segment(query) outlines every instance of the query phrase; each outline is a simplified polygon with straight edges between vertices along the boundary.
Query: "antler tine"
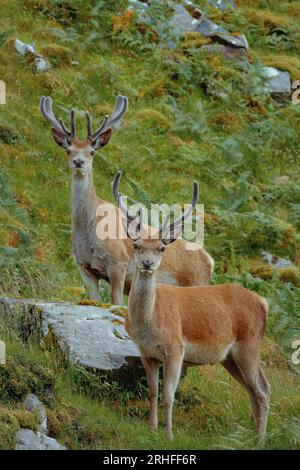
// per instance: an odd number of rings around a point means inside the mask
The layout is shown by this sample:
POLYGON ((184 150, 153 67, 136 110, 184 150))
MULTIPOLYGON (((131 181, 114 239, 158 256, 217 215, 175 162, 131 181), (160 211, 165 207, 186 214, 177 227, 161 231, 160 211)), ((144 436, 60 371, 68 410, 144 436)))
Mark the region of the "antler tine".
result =
POLYGON ((56 129, 62 132, 69 138, 74 138, 76 133, 75 122, 75 112, 73 109, 71 112, 71 131, 68 130, 64 123, 62 117, 57 120, 53 112, 52 105, 52 98, 48 97, 42 96, 40 102, 40 108, 41 112, 48 122, 56 129))
MULTIPOLYGON (((197 181, 194 181, 193 186, 193 191, 192 202, 189 208, 178 218, 170 224, 168 231, 170 233, 174 232, 175 227, 176 227, 183 224, 185 220, 189 218, 192 214, 196 206, 198 200, 199 194, 199 186, 197 181)), ((165 232, 168 226, 170 217, 170 214, 168 214, 160 230, 160 234, 166 233, 165 232)))
POLYGON ((64 133, 69 135, 71 134, 70 132, 66 127, 62 118, 59 118, 59 122, 62 130, 63 130, 64 133))
POLYGON ((99 127, 91 136, 92 140, 95 140, 100 134, 101 133, 113 127, 118 127, 120 124, 121 119, 126 112, 128 108, 128 98, 125 96, 118 95, 116 99, 116 102, 115 107, 111 115, 112 116, 106 116, 104 120, 99 127))
POLYGON ((52 99, 49 97, 42 96, 42 97, 40 101, 40 108, 41 112, 48 122, 55 128, 59 130, 61 130, 61 126, 57 120, 55 118, 52 111, 52 99))
POLYGON ((120 181, 122 176, 122 172, 118 171, 115 176, 112 185, 112 192, 116 200, 121 211, 128 221, 131 222, 136 218, 131 216, 130 216, 128 212, 127 207, 124 203, 122 196, 122 195, 118 190, 120 181))
POLYGON ((90 115, 88 111, 86 111, 85 114, 87 122, 87 138, 90 139, 91 139, 92 133, 91 119, 90 115))

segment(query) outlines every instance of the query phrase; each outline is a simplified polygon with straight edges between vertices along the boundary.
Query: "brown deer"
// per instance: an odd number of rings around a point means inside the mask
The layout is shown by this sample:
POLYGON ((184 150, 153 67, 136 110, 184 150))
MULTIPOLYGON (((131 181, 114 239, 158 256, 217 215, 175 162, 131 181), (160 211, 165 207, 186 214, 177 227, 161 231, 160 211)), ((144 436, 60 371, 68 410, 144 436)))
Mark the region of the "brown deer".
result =
MULTIPOLYGON (((96 131, 92 131, 90 114, 86 111, 87 127, 87 138, 83 140, 76 139, 75 112, 71 110, 71 130, 67 129, 62 119, 56 119, 52 109, 52 99, 48 97, 41 97, 40 108, 43 115, 51 125, 51 131, 55 142, 65 150, 69 156, 69 162, 72 173, 72 239, 74 256, 90 299, 99 301, 99 280, 104 279, 110 283, 112 288, 112 302, 117 305, 121 305, 123 301, 123 292, 128 293, 131 285, 133 270, 133 251, 130 240, 126 236, 102 239, 98 236, 97 231, 98 224, 104 219, 109 224, 117 223, 117 233, 119 233, 119 209, 114 205, 97 197, 93 180, 93 158, 96 151, 108 143, 112 134, 112 129, 120 126, 121 120, 127 110, 129 100, 124 96, 117 96, 116 105, 111 117, 107 116, 96 131)), ((159 281, 176 285, 196 285, 209 283, 213 268, 213 261, 209 254, 198 245, 193 244, 194 251, 190 251, 187 256, 183 257, 186 242, 178 240, 165 258, 159 274, 159 281)))
MULTIPOLYGON (((157 240, 150 237, 142 238, 143 229, 141 218, 137 217, 133 220, 129 218, 122 199, 122 195, 118 194, 119 205, 124 216, 123 222, 134 248, 134 259, 135 269, 129 298, 126 328, 129 334, 139 348, 148 381, 150 404, 150 424, 152 428, 157 429, 157 407, 159 366, 163 363, 163 397, 166 413, 166 428, 168 435, 172 437, 172 407, 183 364, 194 365, 221 363, 225 368, 248 392, 252 403, 252 411, 257 430, 261 435, 265 435, 269 407, 270 387, 260 365, 260 346, 264 333, 268 307, 266 301, 256 293, 234 284, 190 287, 177 287, 157 283, 158 271, 172 245, 181 233, 183 221, 191 215, 198 199, 198 185, 195 181, 192 202, 189 210, 171 224, 163 224, 157 240)), ((115 178, 115 185, 118 178, 118 174, 115 178)))

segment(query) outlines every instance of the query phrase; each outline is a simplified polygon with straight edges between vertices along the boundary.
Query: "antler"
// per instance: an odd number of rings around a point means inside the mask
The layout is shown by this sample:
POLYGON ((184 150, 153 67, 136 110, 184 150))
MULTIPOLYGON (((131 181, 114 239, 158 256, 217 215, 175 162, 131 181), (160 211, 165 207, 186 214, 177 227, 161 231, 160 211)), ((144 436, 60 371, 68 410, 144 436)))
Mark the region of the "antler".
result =
POLYGON ((117 128, 120 126, 122 117, 126 112, 128 108, 128 98, 125 96, 117 95, 116 102, 114 110, 111 115, 112 116, 106 115, 103 121, 96 131, 93 134, 91 122, 91 118, 89 112, 85 112, 87 123, 87 138, 93 142, 103 133, 107 131, 108 129, 117 128))
POLYGON ((189 208, 178 218, 169 225, 170 215, 167 216, 160 230, 159 234, 161 239, 166 238, 165 233, 169 234, 170 238, 175 232, 175 228, 177 230, 182 227, 185 220, 189 218, 192 214, 196 206, 199 194, 199 187, 198 182, 194 181, 193 186, 193 191, 192 202, 189 208))
POLYGON ((112 185, 112 192, 116 200, 121 211, 125 217, 129 222, 130 223, 136 218, 130 215, 129 214, 127 208, 123 200, 122 195, 118 190, 120 181, 122 176, 122 172, 118 171, 115 176, 112 185))
POLYGON ((53 102, 51 97, 42 96, 40 102, 40 110, 43 115, 48 122, 52 125, 52 127, 61 132, 67 137, 69 141, 75 138, 76 134, 75 117, 75 112, 73 108, 70 113, 71 119, 71 130, 67 129, 62 118, 60 118, 57 120, 53 112, 52 106, 52 102, 53 102))

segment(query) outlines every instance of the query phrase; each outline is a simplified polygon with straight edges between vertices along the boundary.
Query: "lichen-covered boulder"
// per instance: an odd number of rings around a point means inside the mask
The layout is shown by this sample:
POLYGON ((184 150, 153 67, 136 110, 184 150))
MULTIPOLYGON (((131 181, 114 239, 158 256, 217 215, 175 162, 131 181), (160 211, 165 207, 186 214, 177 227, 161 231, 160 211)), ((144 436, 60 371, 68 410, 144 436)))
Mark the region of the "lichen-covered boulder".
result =
POLYGON ((139 351, 126 332, 124 326, 124 307, 101 307, 81 305, 76 305, 69 303, 57 303, 1 298, 0 303, 0 313, 11 316, 23 309, 24 320, 22 324, 24 328, 42 335, 54 335, 57 342, 61 348, 67 355, 71 362, 101 372, 112 372, 117 377, 124 377, 124 379, 141 364, 139 351))

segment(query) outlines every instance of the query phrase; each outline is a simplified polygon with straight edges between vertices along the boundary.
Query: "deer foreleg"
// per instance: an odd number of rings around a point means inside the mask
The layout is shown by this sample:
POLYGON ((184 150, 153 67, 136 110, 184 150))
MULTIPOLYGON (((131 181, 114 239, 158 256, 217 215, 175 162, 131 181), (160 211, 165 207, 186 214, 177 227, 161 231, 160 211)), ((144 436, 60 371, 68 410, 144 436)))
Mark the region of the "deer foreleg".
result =
POLYGON ((175 394, 178 384, 180 378, 183 360, 183 348, 179 346, 175 347, 174 346, 165 351, 164 355, 163 370, 164 379, 163 390, 163 399, 165 408, 166 418, 166 431, 168 436, 172 439, 172 413, 173 405, 175 394))
POLYGON ((159 362, 155 359, 150 358, 146 358, 142 356, 141 358, 146 372, 148 386, 149 390, 150 412, 150 427, 156 431, 158 425, 157 416, 158 387, 159 377, 159 366, 160 366, 159 362))
POLYGON ((78 267, 84 284, 86 289, 89 300, 93 300, 100 301, 99 282, 98 278, 84 267, 78 263, 78 267))
POLYGON ((109 269, 108 274, 109 280, 111 285, 112 293, 112 303, 115 305, 122 305, 123 303, 123 295, 125 283, 126 273, 126 269, 120 268, 109 269))

